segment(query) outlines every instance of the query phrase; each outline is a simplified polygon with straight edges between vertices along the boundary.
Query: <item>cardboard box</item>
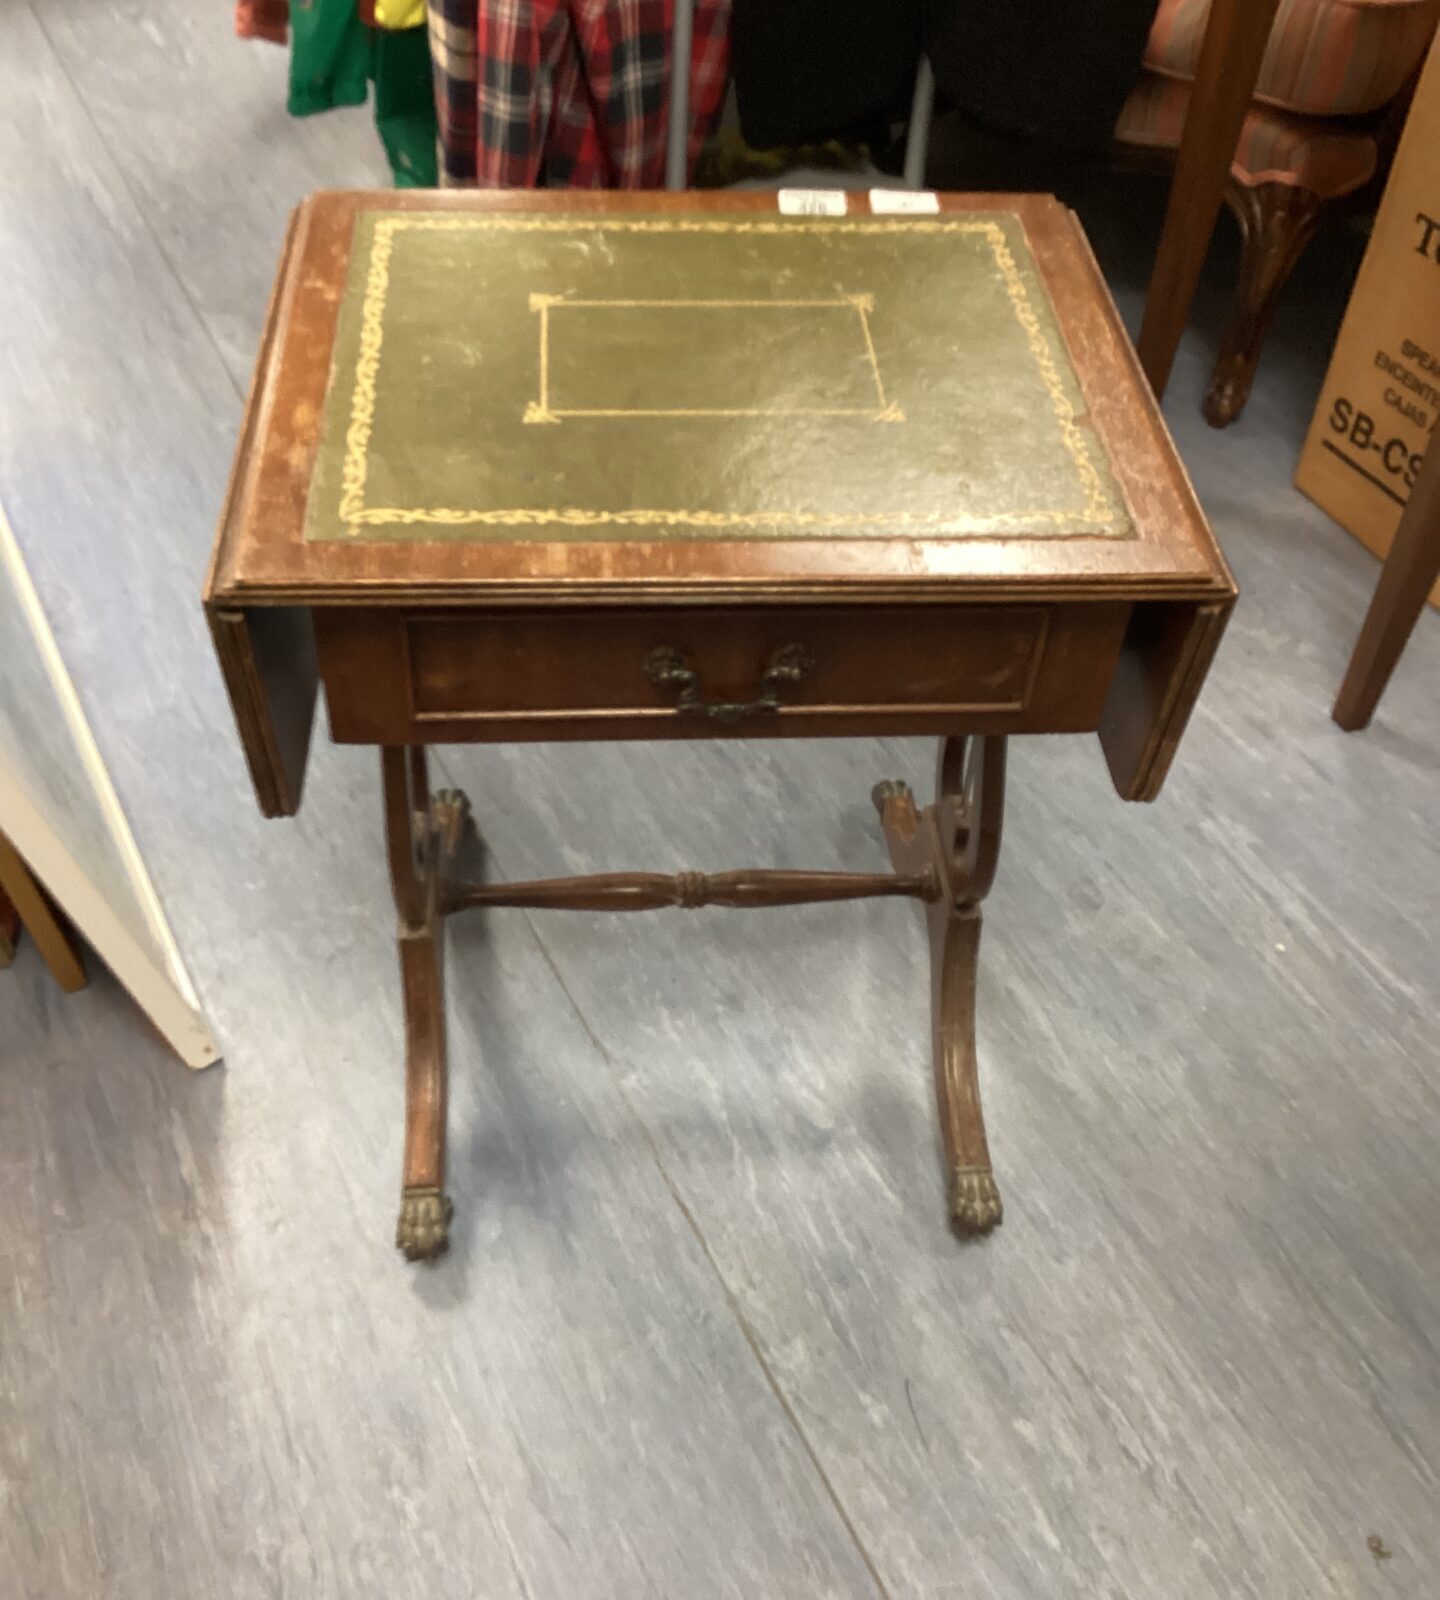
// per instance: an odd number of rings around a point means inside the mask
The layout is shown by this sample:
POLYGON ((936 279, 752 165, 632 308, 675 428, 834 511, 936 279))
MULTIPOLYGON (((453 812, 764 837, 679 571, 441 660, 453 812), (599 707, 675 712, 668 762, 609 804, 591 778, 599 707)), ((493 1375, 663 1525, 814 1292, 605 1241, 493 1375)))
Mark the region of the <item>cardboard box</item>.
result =
MULTIPOLYGON (((1431 432, 1440 416, 1440 39, 1430 49, 1300 459, 1294 484, 1379 556, 1387 554, 1431 432)), ((1429 598, 1440 607, 1439 582, 1429 598)))

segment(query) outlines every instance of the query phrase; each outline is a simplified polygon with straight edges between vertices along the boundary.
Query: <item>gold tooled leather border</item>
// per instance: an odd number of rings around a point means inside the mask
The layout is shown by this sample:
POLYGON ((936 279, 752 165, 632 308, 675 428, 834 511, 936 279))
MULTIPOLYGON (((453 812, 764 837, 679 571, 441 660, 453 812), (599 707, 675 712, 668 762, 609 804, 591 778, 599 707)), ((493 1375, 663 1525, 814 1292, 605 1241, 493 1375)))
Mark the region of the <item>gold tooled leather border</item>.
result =
POLYGON ((1128 517, 1108 500, 1086 431, 1078 421, 1003 229, 996 222, 974 218, 780 219, 729 217, 616 217, 383 213, 375 216, 362 303, 359 348, 342 460, 339 516, 351 537, 374 525, 648 527, 680 524, 705 529, 770 528, 825 531, 883 523, 888 530, 977 534, 1080 521, 1088 537, 1133 537, 1128 517), (957 520, 952 511, 900 512, 884 515, 793 511, 706 511, 640 508, 606 511, 578 507, 522 508, 378 507, 364 504, 391 263, 397 235, 406 231, 459 231, 558 232, 599 229, 624 232, 785 233, 840 228, 851 232, 969 233, 985 236, 1052 404, 1064 444, 1074 463, 1085 498, 1082 507, 1006 512, 957 520))

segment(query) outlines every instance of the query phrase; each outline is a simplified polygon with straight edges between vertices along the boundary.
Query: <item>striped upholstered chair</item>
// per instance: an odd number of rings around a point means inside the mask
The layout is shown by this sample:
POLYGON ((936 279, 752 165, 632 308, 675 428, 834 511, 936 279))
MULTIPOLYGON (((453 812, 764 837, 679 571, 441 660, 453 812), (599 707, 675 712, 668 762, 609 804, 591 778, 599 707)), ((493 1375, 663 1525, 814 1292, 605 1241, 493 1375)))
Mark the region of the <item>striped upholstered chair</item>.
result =
MULTIPOLYGON (((1250 110, 1231 166, 1226 198, 1242 229, 1243 253, 1236 296, 1205 402, 1205 415, 1218 428, 1236 419, 1248 398, 1260 350, 1279 292, 1325 214, 1360 205, 1374 193, 1388 154, 1386 113, 1407 90, 1440 19, 1440 0, 1281 0, 1250 110)), ((1145 50, 1144 70, 1116 125, 1116 141, 1123 150, 1162 160, 1178 147, 1209 10, 1209 0, 1162 0, 1145 50)))

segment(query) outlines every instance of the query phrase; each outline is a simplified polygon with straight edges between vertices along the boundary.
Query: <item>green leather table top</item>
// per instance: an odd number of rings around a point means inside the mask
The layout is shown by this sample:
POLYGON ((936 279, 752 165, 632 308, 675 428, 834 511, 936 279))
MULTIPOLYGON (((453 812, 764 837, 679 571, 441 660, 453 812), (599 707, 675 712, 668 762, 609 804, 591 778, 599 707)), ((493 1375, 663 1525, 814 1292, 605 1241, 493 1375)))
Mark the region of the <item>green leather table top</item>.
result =
POLYGON ((1002 212, 877 219, 684 214, 567 216, 475 211, 368 211, 358 215, 305 521, 307 541, 874 537, 1132 538, 1132 525, 1099 444, 1020 222, 1002 212))

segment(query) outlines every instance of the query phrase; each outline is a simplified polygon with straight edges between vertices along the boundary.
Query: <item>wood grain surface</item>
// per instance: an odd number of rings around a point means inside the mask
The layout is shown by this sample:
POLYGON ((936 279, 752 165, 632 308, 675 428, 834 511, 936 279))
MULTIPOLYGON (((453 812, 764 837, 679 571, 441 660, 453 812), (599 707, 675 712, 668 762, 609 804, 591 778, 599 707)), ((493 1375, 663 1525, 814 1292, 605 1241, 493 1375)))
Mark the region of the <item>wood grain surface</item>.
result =
POLYGON ((580 543, 482 541, 305 541, 305 515, 356 215, 363 210, 605 213, 775 214, 774 196, 754 193, 472 192, 318 193, 300 211, 275 302, 278 337, 255 377, 255 447, 244 459, 219 535, 207 596, 213 604, 295 600, 457 600, 487 595, 511 605, 543 598, 554 604, 633 596, 637 586, 659 599, 862 593, 954 593, 959 583, 997 599, 1009 592, 1087 596, 1220 598, 1231 591, 1229 576, 1162 425, 1074 217, 1049 195, 944 195, 943 213, 1012 214, 1021 221, 1052 302, 1086 403, 1086 416, 1127 501, 1137 538, 1073 537, 1033 541, 1007 537, 590 540, 580 543))
POLYGON ((1088 731, 1099 721, 1131 614, 1125 605, 1109 602, 1050 607, 781 608, 563 613, 405 612, 342 606, 314 612, 332 736, 345 742, 387 742, 805 737, 884 732, 947 732, 958 725, 996 731, 1088 731), (646 676, 646 662, 656 649, 671 651, 695 673, 702 701, 746 704, 758 693, 765 662, 792 643, 807 651, 810 667, 770 714, 727 721, 677 714, 678 693, 646 676))
MULTIPOLYGON (((380 182, 383 166, 367 109, 287 122, 283 52, 233 42, 229 9, 168 0, 0 8, 0 127, 15 158, 0 164, 8 304, 0 354, 0 488, 157 885, 226 1048, 227 1068, 197 1078, 177 1070, 104 973, 63 1002, 28 944, 0 979, 0 1592, 9 1600, 523 1597, 993 1597, 997 1600, 1433 1600, 1440 1563, 1440 1226, 1437 982, 1440 621, 1425 615, 1369 732, 1341 735, 1327 710, 1377 575, 1372 559, 1287 485, 1346 285, 1347 259, 1317 247, 1296 272, 1245 419, 1221 437, 1198 414, 1227 281, 1221 257, 1171 379, 1170 426, 1247 591, 1159 807, 1118 806, 1092 740, 1020 741, 1012 756, 1005 859, 988 902, 978 1048, 1008 1217, 991 1241, 957 1247, 938 1214, 924 934, 909 903, 608 919, 485 912, 451 930, 452 1176, 471 1197, 440 1273, 405 1268, 389 1244, 402 1095, 395 961, 372 753, 317 742, 301 817, 267 825, 255 812, 194 592, 212 537, 285 216, 315 186, 380 182)), ((475 797, 495 879, 656 865, 720 871, 746 861, 883 869, 869 787, 878 774, 930 786, 931 741, 466 750, 439 763, 475 797)), ((1159 220, 1155 192, 1131 179, 1087 203, 1084 217, 1133 325, 1159 220)))
POLYGON ((22 926, 33 940, 55 983, 66 993, 77 993, 87 982, 82 954, 74 937, 8 839, 0 833, 0 963, 7 965, 13 957, 15 936, 22 926))
MULTIPOLYGON (((818 672, 763 721, 709 729, 731 737, 1099 731, 1119 792, 1129 800, 1157 795, 1235 599, 1234 584, 1158 416, 1079 223, 1053 196, 942 195, 945 218, 998 218, 1028 245, 1074 369, 1086 435, 1121 489, 1131 533, 1121 538, 1073 527, 1061 537, 994 536, 747 538, 454 539, 309 537, 307 505, 339 468, 332 446, 320 451, 332 367, 357 360, 352 258, 373 212, 422 221, 601 218, 614 225, 648 212, 696 226, 744 225, 775 214, 768 194, 318 192, 290 219, 204 593, 260 808, 269 816, 297 810, 315 690, 303 606, 311 605, 333 735, 343 741, 400 744, 449 740, 683 738, 691 729, 646 681, 642 635, 747 701, 772 650, 814 633, 818 672), (271 608, 285 617, 283 654, 260 648, 277 629, 271 608), (843 598, 853 611, 821 612, 804 601, 843 598), (457 608, 450 617, 414 610, 427 599, 457 608), (1032 640, 1017 653, 1013 636, 1028 626, 1032 640), (776 635, 757 657, 756 634, 776 635), (920 610, 945 601, 954 614, 920 610), (911 611, 880 609, 901 598, 911 611)), ((927 466, 900 451, 856 479, 927 466)), ((979 447, 1002 407, 979 409, 979 447)), ((855 227, 897 229, 912 223, 856 220, 855 227)), ((522 452, 520 479, 535 470, 522 452)))
POLYGON ((1154 392, 1163 398, 1179 344, 1190 317, 1207 251, 1222 206, 1227 176, 1256 84, 1279 0, 1211 0, 1170 191, 1165 222, 1156 250, 1143 322, 1136 341, 1140 359, 1154 392))
POLYGON ((1349 732, 1367 726, 1440 572, 1440 450, 1432 437, 1378 582, 1333 709, 1334 721, 1349 732))

